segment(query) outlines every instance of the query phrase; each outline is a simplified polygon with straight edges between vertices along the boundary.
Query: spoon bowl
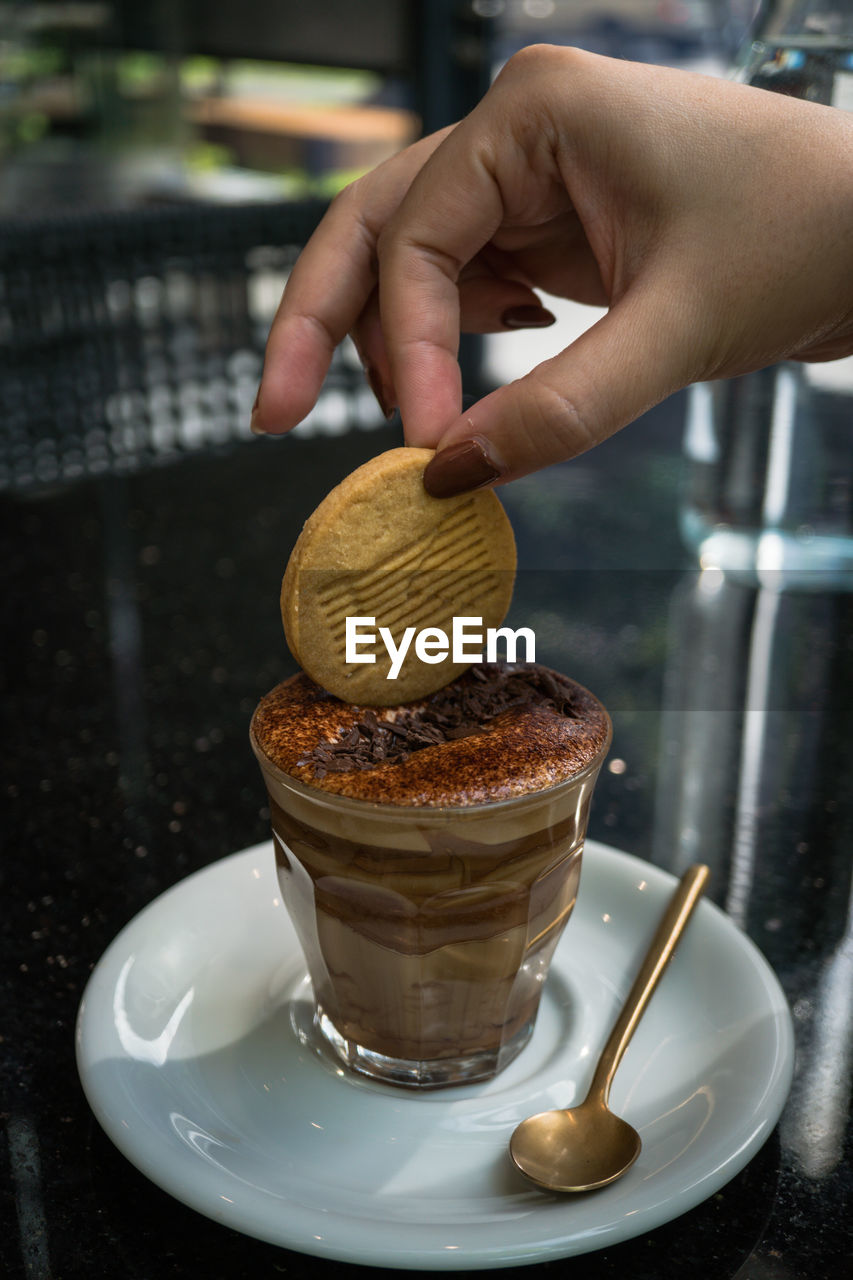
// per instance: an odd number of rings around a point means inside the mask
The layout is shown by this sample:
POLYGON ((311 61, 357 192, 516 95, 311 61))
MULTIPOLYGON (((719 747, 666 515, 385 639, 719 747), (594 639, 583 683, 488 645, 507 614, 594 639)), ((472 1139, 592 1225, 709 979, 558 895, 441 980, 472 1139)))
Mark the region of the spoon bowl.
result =
POLYGON ((709 873, 708 867, 699 863, 685 872, 660 922, 633 985, 599 1059, 586 1100, 574 1108, 545 1111, 522 1121, 511 1135, 510 1155, 517 1168, 533 1183, 550 1191, 577 1192, 595 1190, 616 1180, 632 1166, 641 1152, 641 1137, 631 1125, 614 1114, 607 1105, 613 1077, 636 1027, 670 960, 705 887, 709 873))
POLYGON ((632 1126, 609 1110, 589 1099, 573 1109, 547 1111, 528 1118, 517 1127, 512 1136, 510 1149, 513 1160, 531 1181, 544 1188, 564 1192, 576 1192, 596 1189, 616 1180, 637 1160, 642 1146, 640 1136, 632 1126))

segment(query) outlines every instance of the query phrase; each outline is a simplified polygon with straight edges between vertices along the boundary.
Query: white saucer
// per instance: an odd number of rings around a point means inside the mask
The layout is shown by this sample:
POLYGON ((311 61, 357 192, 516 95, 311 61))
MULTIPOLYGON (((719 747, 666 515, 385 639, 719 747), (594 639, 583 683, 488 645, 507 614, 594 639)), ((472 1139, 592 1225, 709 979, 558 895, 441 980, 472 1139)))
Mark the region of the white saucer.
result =
POLYGON ((78 1066, 87 1096, 100 1123, 118 1148, 154 1182, 201 1213, 249 1235, 303 1252, 356 1263, 415 1269, 479 1269, 538 1262, 593 1250, 646 1232, 699 1204, 739 1172, 768 1137, 783 1107, 792 1076, 793 1042, 788 1006, 774 974, 750 941, 711 902, 703 901, 617 1072, 610 1103, 642 1133, 643 1154, 622 1180, 588 1196, 558 1197, 535 1190, 512 1168, 506 1149, 514 1125, 531 1113, 578 1100, 674 883, 672 876, 636 858, 587 841, 579 902, 556 954, 533 1037, 518 1059, 493 1082, 419 1094, 347 1074, 315 1037, 301 955, 278 890, 270 843, 230 856, 171 888, 136 917, 109 947, 90 978, 77 1021, 78 1066))

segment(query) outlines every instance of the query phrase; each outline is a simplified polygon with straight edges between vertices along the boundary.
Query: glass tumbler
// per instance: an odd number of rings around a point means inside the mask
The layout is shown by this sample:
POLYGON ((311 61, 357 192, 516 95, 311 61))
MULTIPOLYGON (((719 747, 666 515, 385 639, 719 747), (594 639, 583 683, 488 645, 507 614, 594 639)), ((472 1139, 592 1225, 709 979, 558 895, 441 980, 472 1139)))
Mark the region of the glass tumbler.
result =
POLYGON ((313 989, 316 1026, 343 1062, 356 1071, 392 1083, 419 1088, 448 1086, 488 1079, 516 1058, 531 1036, 550 960, 576 901, 591 795, 610 742, 609 721, 607 738, 591 765, 553 787, 489 804, 449 808, 399 807, 348 798, 303 784, 276 767, 251 735, 269 795, 276 864, 283 897, 303 951, 313 989))

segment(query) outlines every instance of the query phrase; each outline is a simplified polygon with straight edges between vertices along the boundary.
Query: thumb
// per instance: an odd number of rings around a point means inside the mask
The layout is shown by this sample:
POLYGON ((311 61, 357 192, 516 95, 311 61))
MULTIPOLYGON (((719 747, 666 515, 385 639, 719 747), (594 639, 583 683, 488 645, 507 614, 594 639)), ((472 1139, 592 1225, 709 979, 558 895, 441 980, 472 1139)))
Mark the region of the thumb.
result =
POLYGON ((537 366, 525 376, 494 391, 466 409, 443 433, 423 477, 426 490, 435 497, 444 497, 511 480, 557 462, 567 460, 591 448, 703 373, 691 354, 701 351, 700 335, 691 329, 684 309, 675 304, 672 293, 636 286, 610 311, 561 353, 537 366))

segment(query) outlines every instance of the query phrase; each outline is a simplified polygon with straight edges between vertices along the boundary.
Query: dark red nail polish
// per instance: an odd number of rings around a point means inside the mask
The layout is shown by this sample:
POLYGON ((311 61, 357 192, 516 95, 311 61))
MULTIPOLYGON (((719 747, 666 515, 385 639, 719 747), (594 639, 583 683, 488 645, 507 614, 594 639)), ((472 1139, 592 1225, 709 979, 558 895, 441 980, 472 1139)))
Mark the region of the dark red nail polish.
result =
POLYGON ((266 433, 259 423, 258 411, 261 387, 259 385, 252 408, 250 418, 250 429, 253 434, 258 435, 265 435, 266 433))
POLYGON ((431 496, 445 498, 480 488, 499 478, 502 473, 490 454, 487 443, 477 438, 471 438, 447 447, 435 454, 424 471, 424 487, 431 496))
POLYGON ((506 309, 501 318, 502 324, 508 328, 547 327, 554 323, 556 318, 551 312, 541 306, 531 305, 520 305, 506 309))
POLYGON ((388 391, 376 370, 373 366, 368 364, 364 369, 367 381, 386 419, 390 419, 393 415, 396 407, 393 395, 388 391))

